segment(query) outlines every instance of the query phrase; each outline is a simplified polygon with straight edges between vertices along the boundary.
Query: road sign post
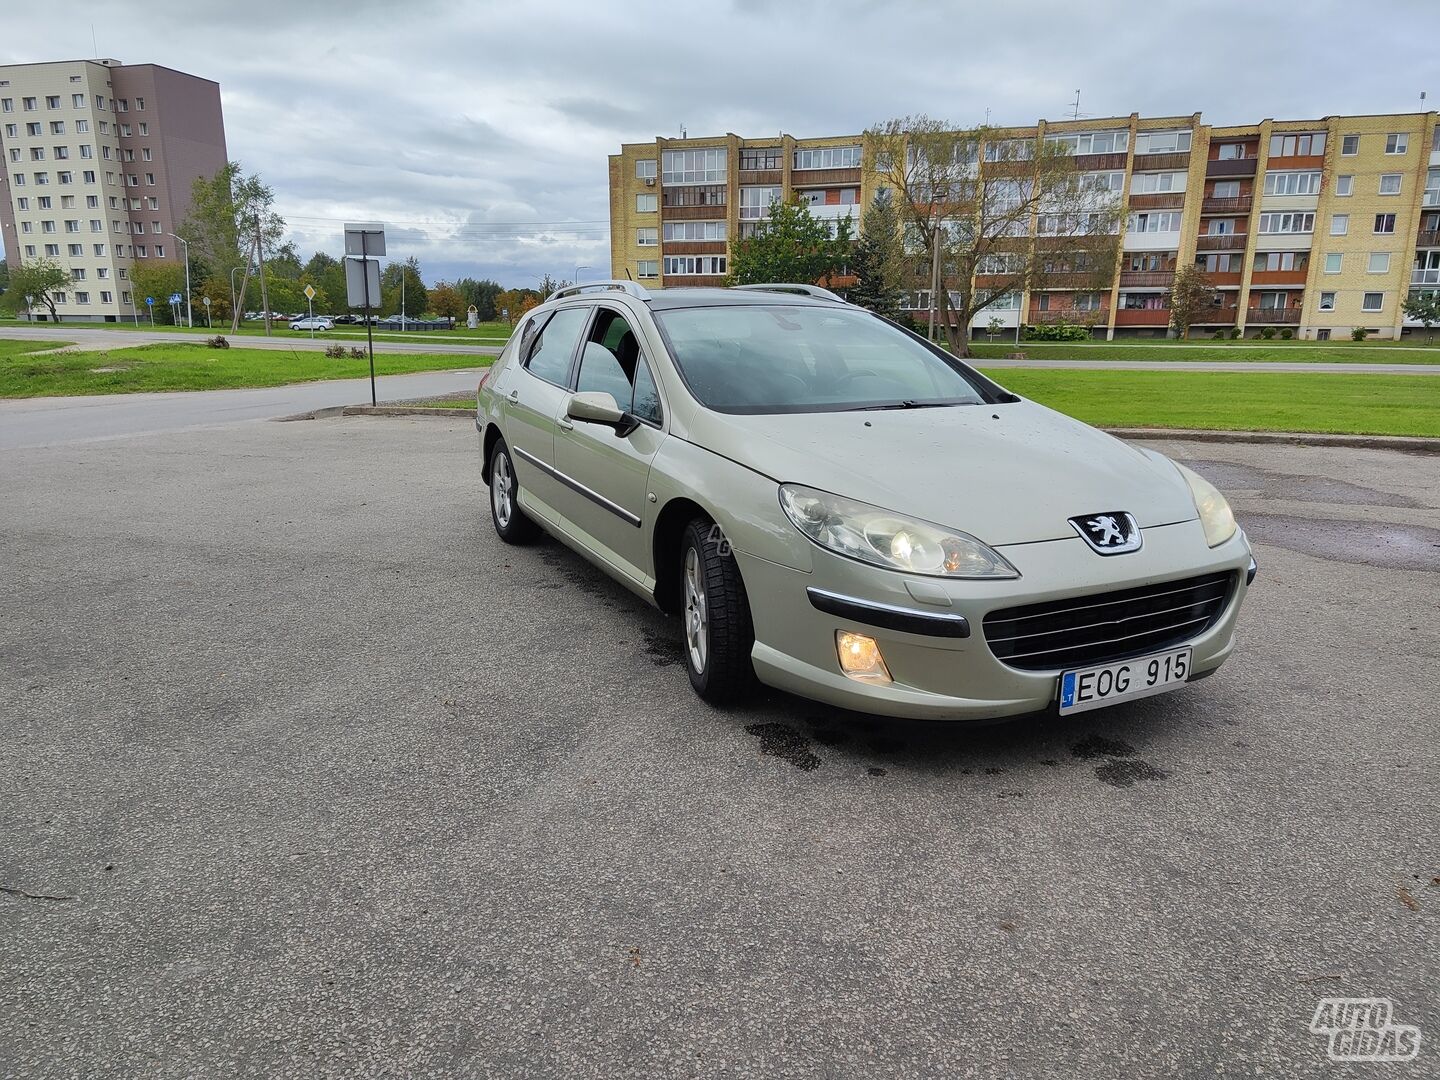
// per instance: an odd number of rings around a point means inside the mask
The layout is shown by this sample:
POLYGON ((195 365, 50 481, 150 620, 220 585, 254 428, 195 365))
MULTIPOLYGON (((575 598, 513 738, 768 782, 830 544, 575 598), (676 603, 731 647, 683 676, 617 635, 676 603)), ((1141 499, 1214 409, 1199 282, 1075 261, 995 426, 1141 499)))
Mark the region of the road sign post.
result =
POLYGON ((155 301, 153 296, 147 296, 145 300, 149 314, 150 319, 152 326, 152 330, 154 327, 154 307, 155 301))
POLYGON ((344 236, 347 271, 347 301, 352 308, 362 302, 365 313, 373 406, 378 404, 375 379, 373 340, 373 329, 371 321, 372 281, 374 298, 378 300, 380 296, 378 260, 370 257, 387 254, 383 224, 371 222, 367 223, 345 223, 344 236))
POLYGON ((313 301, 316 291, 312 285, 307 284, 304 290, 307 301, 310 324, 310 336, 313 342, 315 335, 314 319, 313 308, 313 301))
POLYGON ((213 329, 213 322, 212 322, 210 309, 211 305, 211 300, 207 295, 203 299, 203 304, 206 310, 206 315, 207 329, 213 329))

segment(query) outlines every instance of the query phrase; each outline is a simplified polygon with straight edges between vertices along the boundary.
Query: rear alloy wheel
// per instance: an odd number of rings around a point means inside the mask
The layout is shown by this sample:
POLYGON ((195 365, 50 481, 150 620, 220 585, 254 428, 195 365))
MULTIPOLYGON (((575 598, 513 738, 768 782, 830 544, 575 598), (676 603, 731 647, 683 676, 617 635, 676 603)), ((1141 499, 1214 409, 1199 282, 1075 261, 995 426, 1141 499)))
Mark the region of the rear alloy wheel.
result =
POLYGON ((512 460, 502 438, 496 444, 491 455, 489 482, 492 518, 496 532, 505 543, 520 545, 530 543, 539 535, 539 528, 519 507, 517 497, 519 488, 512 460))
POLYGON ((716 705, 737 702, 752 692, 756 682, 751 658, 754 636, 748 599, 737 564, 717 526, 705 519, 696 519, 687 526, 682 539, 681 576, 683 645, 686 667, 693 688, 701 698, 716 705))

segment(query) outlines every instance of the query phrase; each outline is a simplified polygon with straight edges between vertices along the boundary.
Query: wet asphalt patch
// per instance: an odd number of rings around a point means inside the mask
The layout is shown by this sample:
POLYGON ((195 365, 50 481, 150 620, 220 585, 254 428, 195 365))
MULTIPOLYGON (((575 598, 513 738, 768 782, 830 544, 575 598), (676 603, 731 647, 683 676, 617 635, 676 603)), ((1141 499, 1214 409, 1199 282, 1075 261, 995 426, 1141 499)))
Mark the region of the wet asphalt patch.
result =
POLYGON ((1318 558, 1379 568, 1440 573, 1440 529, 1423 526, 1371 521, 1316 519, 1260 513, 1244 514, 1242 524, 1251 540, 1271 544, 1318 558))
POLYGON ((798 732, 786 725, 774 722, 748 724, 745 729, 747 733, 759 739, 761 753, 786 760, 802 771, 813 771, 820 766, 820 758, 810 751, 810 741, 798 732))
POLYGON ((1267 500, 1282 499, 1343 505, 1356 505, 1419 508, 1425 505, 1409 497, 1323 476, 1307 476, 1271 472, 1248 465, 1216 460, 1187 460, 1183 462, 1223 491, 1232 493, 1243 490, 1267 500))
POLYGON ((1094 771, 1098 779, 1111 786, 1124 788, 1132 786, 1138 781, 1155 781, 1167 779, 1171 774, 1145 761, 1133 758, 1136 749, 1126 742, 1092 734, 1071 747, 1071 757, 1087 761, 1106 757, 1105 763, 1096 766, 1094 771))

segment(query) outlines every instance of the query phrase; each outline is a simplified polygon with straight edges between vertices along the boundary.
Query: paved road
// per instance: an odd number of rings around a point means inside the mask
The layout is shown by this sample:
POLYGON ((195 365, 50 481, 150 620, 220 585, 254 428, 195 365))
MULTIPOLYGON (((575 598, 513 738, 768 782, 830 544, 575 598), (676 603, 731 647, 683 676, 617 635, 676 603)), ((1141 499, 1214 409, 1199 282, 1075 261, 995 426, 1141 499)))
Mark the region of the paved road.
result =
MULTIPOLYGON (((1160 361, 1045 359, 1033 357, 1024 361, 984 358, 974 362, 979 366, 990 368, 1020 367, 1034 369, 1193 371, 1214 372, 1440 375, 1440 364, 1205 361, 1160 361)), ((172 333, 68 329, 64 327, 0 327, 0 337, 73 341, 87 349, 117 348, 154 343, 174 343, 180 335, 172 333)), ((376 342, 377 351, 410 353, 451 352, 458 354, 498 355, 502 347, 455 344, 437 342, 376 342)), ((291 337, 233 339, 247 347, 283 349, 324 348, 324 340, 312 341, 302 334, 291 337)))
POLYGON ((358 418, 219 429, 0 453, 0 544, 6 571, 0 638, 0 1076, 962 1077, 1434 1076, 1440 1037, 1436 686, 1440 681, 1440 507, 1431 458, 1382 452, 1165 443, 1231 489, 1263 563, 1235 659, 1214 678, 1173 695, 1059 723, 1029 723, 983 732, 846 715, 778 694, 731 713, 693 698, 678 658, 678 630, 553 542, 522 550, 499 545, 484 513, 469 421, 358 418), (1420 1063, 1336 1071, 1306 1027, 1322 995, 1383 996, 1427 1037, 1420 1063))
MULTIPOLYGON (((371 391, 369 379, 324 381, 267 388, 76 397, 35 398, 0 401, 0 450, 47 446, 208 427, 289 416, 325 408, 370 402, 371 391)), ((459 368, 450 370, 377 377, 377 395, 380 402, 419 399, 475 389, 483 368, 459 368)))

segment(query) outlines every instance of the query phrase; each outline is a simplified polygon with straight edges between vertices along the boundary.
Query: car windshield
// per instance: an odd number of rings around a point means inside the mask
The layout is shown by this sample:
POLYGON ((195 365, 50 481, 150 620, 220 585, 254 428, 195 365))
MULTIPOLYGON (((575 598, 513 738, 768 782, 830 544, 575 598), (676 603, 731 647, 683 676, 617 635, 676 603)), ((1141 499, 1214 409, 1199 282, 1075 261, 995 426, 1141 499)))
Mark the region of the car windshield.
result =
POLYGON ((709 409, 732 413, 776 413, 970 405, 985 401, 983 388, 968 377, 959 364, 948 360, 920 341, 870 313, 852 309, 815 306, 726 305, 664 310, 655 313, 683 378, 696 397, 709 409))

